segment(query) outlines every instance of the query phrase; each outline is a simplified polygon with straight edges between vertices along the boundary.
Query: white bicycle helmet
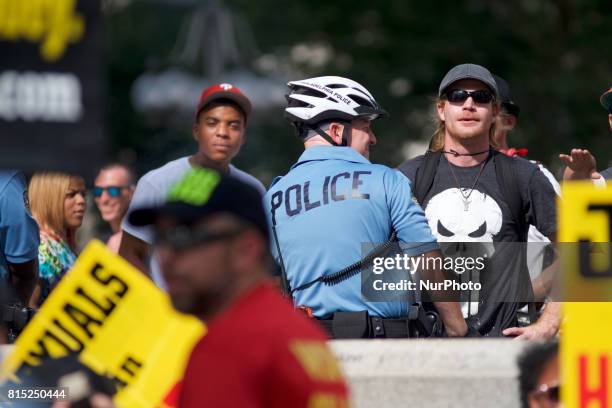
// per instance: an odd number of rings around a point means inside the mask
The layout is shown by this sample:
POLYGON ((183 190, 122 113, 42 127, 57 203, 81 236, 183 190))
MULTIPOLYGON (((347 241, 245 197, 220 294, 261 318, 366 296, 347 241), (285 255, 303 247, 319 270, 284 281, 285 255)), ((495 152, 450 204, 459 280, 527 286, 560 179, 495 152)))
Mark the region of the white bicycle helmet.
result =
POLYGON ((316 131, 327 139, 316 125, 322 122, 334 120, 349 122, 357 118, 366 117, 372 120, 389 115, 382 109, 368 90, 360 84, 352 80, 336 76, 325 76, 289 82, 288 86, 291 91, 286 97, 289 104, 285 110, 285 116, 295 125, 299 135, 303 137, 304 129, 309 128, 316 131))

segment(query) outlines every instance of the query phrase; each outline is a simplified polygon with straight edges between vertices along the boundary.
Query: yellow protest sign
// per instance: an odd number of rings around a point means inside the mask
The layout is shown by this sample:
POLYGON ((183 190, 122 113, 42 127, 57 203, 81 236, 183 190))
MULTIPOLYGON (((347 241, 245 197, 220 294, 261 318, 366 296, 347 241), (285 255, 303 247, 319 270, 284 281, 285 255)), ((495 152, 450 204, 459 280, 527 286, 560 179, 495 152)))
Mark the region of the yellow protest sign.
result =
POLYGON ((564 320, 561 337, 562 399, 565 407, 593 408, 603 408, 610 407, 612 403, 612 342, 612 303, 607 302, 612 298, 612 265, 608 243, 611 235, 612 211, 612 188, 605 189, 595 188, 591 182, 564 184, 562 192, 563 200, 559 200, 559 237, 564 285, 563 300, 579 300, 564 303, 564 320), (589 243, 607 243, 593 246, 589 243), (596 302, 588 300, 601 300, 596 302))
POLYGON ((5 360, 3 366, 3 378, 13 375, 26 366, 37 366, 44 357, 58 358, 74 352, 80 353, 80 360, 94 371, 112 378, 121 386, 113 400, 120 407, 144 407, 159 406, 181 378, 190 352, 195 343, 204 333, 204 326, 199 320, 175 312, 170 303, 168 296, 160 290, 147 278, 121 258, 107 250, 101 242, 95 241, 87 246, 72 268, 60 282, 43 306, 18 339, 12 352, 5 360))

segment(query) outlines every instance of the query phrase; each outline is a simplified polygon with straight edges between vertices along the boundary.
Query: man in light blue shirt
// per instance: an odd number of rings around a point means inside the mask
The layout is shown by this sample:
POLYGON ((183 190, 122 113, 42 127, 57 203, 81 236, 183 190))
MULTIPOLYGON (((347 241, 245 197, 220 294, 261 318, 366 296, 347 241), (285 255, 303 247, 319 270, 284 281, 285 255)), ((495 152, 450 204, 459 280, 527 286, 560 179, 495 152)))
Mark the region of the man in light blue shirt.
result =
MULTIPOLYGON (((266 194, 264 201, 277 241, 272 243, 272 251, 277 263, 283 267, 296 305, 306 307, 319 319, 328 319, 338 312, 368 312, 370 316, 388 319, 406 317, 409 305, 405 301, 369 302, 362 296, 361 280, 358 274, 330 285, 316 280, 323 276, 329 276, 358 261, 364 256, 362 246, 367 243, 375 245, 386 242, 394 231, 400 243, 406 246, 405 252, 412 256, 429 253, 438 254, 438 247, 421 208, 408 198, 412 196, 408 179, 396 170, 369 162, 369 147, 377 142, 371 127, 371 121, 386 114, 366 89, 356 82, 340 77, 320 77, 288 83, 291 89, 286 115, 296 128, 305 145, 305 151, 285 176, 276 180, 266 194)), ((467 329, 457 303, 437 302, 436 306, 446 327, 447 335, 463 336, 467 329)))

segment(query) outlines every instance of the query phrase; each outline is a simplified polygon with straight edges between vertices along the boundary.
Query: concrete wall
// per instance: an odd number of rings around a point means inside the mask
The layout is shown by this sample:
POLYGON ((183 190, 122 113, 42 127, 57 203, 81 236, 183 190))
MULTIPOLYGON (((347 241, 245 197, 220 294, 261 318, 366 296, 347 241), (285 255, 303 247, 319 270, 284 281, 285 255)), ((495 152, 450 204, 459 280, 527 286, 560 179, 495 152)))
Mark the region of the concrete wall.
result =
POLYGON ((418 407, 485 407, 520 408, 517 375, 516 357, 527 343, 510 340, 471 340, 465 339, 457 340, 441 339, 434 340, 336 340, 329 343, 340 361, 350 385, 354 404, 357 408, 418 407))

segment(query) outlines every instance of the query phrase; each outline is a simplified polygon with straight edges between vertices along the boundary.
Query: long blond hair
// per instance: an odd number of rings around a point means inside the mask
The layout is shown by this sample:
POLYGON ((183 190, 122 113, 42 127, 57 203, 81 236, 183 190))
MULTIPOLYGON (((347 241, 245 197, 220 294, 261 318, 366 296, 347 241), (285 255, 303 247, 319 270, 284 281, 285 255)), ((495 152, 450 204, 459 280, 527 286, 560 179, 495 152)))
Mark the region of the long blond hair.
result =
POLYGON ((69 244, 73 245, 73 239, 72 232, 66 230, 65 225, 64 203, 72 179, 82 179, 79 176, 61 172, 40 172, 34 174, 29 184, 28 195, 32 214, 41 229, 46 230, 50 230, 57 234, 66 238, 69 244))
MULTIPOLYGON (((440 151, 444 149, 445 131, 445 122, 438 117, 437 106, 440 103, 445 103, 448 101, 443 97, 434 98, 433 112, 432 113, 432 120, 434 128, 434 132, 430 140, 429 149, 435 151, 440 151)), ((489 131, 489 142, 492 149, 497 150, 498 147, 495 138, 495 131, 497 124, 497 120, 494 120, 489 131)), ((495 100, 493 103, 498 104, 495 100)))

